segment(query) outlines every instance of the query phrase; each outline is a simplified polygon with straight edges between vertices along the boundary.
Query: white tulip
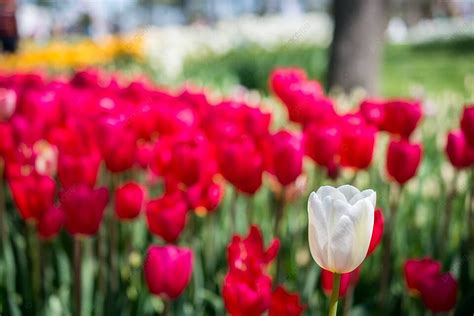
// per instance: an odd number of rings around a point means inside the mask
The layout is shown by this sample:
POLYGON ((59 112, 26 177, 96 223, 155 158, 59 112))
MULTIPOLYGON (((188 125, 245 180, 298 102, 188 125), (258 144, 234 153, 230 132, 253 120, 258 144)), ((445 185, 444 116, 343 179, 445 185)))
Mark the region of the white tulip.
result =
POLYGON ((376 201, 376 192, 370 189, 361 191, 350 185, 344 185, 337 188, 326 186, 320 187, 316 193, 312 191, 308 203, 308 212, 309 220, 308 235, 310 250, 313 258, 320 267, 335 273, 345 273, 353 271, 362 263, 367 253, 372 234, 374 222, 374 212, 376 201))

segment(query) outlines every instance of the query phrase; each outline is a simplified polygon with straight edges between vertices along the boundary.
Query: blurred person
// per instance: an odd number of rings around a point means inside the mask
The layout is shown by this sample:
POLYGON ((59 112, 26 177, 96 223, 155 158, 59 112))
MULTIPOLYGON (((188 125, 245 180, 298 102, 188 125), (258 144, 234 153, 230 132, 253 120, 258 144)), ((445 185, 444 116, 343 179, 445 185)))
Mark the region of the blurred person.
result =
POLYGON ((9 53, 13 53, 16 51, 18 42, 18 34, 16 18, 15 14, 16 10, 16 0, 0 0, 0 38, 2 50, 9 53))

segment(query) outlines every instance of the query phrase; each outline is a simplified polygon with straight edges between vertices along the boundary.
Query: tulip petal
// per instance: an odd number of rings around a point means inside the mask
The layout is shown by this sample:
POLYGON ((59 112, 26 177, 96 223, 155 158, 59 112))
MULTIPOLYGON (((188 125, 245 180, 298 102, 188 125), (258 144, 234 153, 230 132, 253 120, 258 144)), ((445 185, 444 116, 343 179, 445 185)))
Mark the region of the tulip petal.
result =
POLYGON ((348 263, 351 264, 351 255, 353 251, 353 241, 356 237, 353 223, 349 216, 343 215, 337 222, 332 233, 330 242, 330 246, 328 250, 329 264, 333 268, 334 272, 343 273, 348 272, 348 263))
POLYGON ((368 198, 370 203, 375 207, 376 203, 376 192, 373 190, 369 189, 358 193, 348 200, 351 205, 353 205, 358 202, 358 201, 363 199, 368 198))
POLYGON ((326 197, 331 197, 335 200, 340 200, 347 201, 347 200, 343 193, 342 193, 337 189, 333 187, 329 186, 323 186, 319 188, 316 193, 318 196, 320 200, 322 200, 326 197))
POLYGON ((354 196, 360 193, 360 190, 353 186, 348 184, 340 186, 336 189, 344 195, 347 201, 350 201, 353 197, 354 196))
POLYGON ((374 208, 371 203, 368 199, 364 199, 357 202, 353 207, 354 211, 360 214, 354 220, 355 238, 352 245, 353 249, 352 250, 351 263, 350 270, 344 272, 349 272, 353 270, 362 263, 367 253, 373 229, 374 217, 374 208))

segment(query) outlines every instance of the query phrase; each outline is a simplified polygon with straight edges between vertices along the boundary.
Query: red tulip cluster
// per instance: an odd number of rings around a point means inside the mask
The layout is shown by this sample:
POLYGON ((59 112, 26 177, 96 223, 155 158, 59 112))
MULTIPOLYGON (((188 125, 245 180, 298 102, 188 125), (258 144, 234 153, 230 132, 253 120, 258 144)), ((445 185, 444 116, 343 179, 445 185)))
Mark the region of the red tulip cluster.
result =
POLYGON ((404 265, 404 272, 406 284, 411 293, 417 296, 420 295, 425 306, 434 313, 444 312, 448 312, 456 306, 457 294, 457 282, 451 273, 441 273, 441 263, 429 258, 424 258, 422 259, 411 259, 406 261, 404 265))
POLYGON ((422 150, 420 144, 412 143, 408 140, 421 118, 422 114, 420 103, 407 100, 364 100, 355 113, 349 113, 341 115, 336 112, 333 101, 325 96, 319 83, 313 80, 309 80, 303 70, 295 68, 283 68, 273 71, 270 80, 270 85, 274 93, 279 97, 286 107, 290 121, 301 124, 304 132, 304 144, 305 154, 311 158, 319 165, 326 168, 329 176, 337 176, 337 171, 341 166, 360 170, 368 168, 372 161, 377 131, 384 131, 392 135, 387 155, 387 171, 391 178, 402 184, 414 176, 421 160, 422 150))
MULTIPOLYGON (((381 240, 383 235, 384 225, 384 219, 382 211, 379 208, 375 210, 374 217, 374 225, 370 242, 368 250, 366 256, 366 258, 370 256, 375 250, 379 244, 381 240)), ((351 272, 342 274, 341 277, 339 291, 339 297, 343 297, 345 296, 350 285, 354 287, 356 286, 359 280, 362 265, 351 272)), ((321 285, 325 294, 329 296, 331 295, 333 286, 333 273, 327 270, 322 269, 321 274, 321 285)))
POLYGON ((253 224, 248 235, 245 239, 238 235, 234 235, 227 249, 227 258, 229 270, 224 279, 223 292, 224 301, 226 308, 230 315, 239 315, 244 316, 260 315, 268 310, 270 315, 278 316, 289 315, 299 315, 303 312, 304 308, 300 303, 299 294, 289 294, 281 285, 272 293, 272 279, 267 273, 267 268, 277 255, 280 244, 278 240, 274 239, 266 250, 264 247, 262 233, 258 227, 253 224))
POLYGON ((474 105, 466 105, 464 108, 460 124, 461 126, 461 130, 450 131, 447 137, 446 153, 451 163, 455 168, 460 169, 468 168, 474 165, 474 105))

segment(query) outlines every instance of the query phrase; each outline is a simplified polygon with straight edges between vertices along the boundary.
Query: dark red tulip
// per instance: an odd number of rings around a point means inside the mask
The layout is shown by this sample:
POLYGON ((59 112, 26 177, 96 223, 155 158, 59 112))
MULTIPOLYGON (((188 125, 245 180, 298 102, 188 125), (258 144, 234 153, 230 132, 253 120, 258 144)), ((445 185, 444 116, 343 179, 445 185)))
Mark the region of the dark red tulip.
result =
MULTIPOLYGON (((340 298, 345 296, 347 292, 348 288, 351 283, 354 285, 357 284, 360 276, 360 266, 353 271, 348 273, 343 273, 341 276, 339 291, 339 296, 340 298)), ((333 280, 334 276, 332 272, 322 269, 321 272, 321 285, 325 294, 329 297, 331 295, 333 286, 333 280)))
POLYGON ((446 152, 451 163, 454 167, 460 169, 469 167, 474 164, 474 147, 471 147, 467 142, 464 135, 461 131, 456 130, 449 132, 447 139, 446 152))
POLYGON ((471 147, 474 147, 474 105, 468 105, 464 107, 461 120, 461 129, 464 134, 465 138, 471 147))
POLYGON ((400 184, 403 184, 415 176, 417 170, 422 158, 422 148, 420 144, 410 143, 405 140, 391 140, 388 147, 386 164, 388 175, 400 184))
POLYGON ((264 274, 252 276, 242 273, 236 273, 228 272, 224 279, 223 292, 224 305, 229 314, 233 316, 260 316, 269 308, 271 299, 271 291, 272 283, 271 278, 264 274))
POLYGON ((144 188, 140 185, 134 182, 129 182, 116 189, 115 196, 115 213, 117 217, 122 220, 127 220, 136 218, 140 213, 142 209, 144 201, 145 196, 145 192, 144 188))
POLYGON ((341 124, 341 135, 340 158, 340 164, 344 167, 348 167, 358 169, 366 169, 371 164, 373 156, 376 134, 376 129, 373 127, 366 124, 361 117, 355 116, 349 116, 345 118, 341 124))
POLYGON ((374 225, 370 243, 369 246, 368 251, 366 257, 370 256, 375 249, 376 249, 381 240, 383 235, 384 225, 384 219, 383 214, 380 208, 377 208, 374 213, 374 225))
POLYGON ((336 157, 339 153, 341 142, 341 137, 338 125, 332 124, 320 126, 316 124, 312 124, 307 127, 304 132, 304 141, 305 153, 317 163, 322 166, 334 166, 336 157))
POLYGON ((54 238, 60 231, 64 223, 65 219, 64 213, 60 208, 52 207, 46 211, 43 215, 39 221, 37 226, 39 235, 42 239, 47 240, 54 238))
POLYGON ((73 235, 86 235, 90 236, 96 234, 100 226, 108 200, 108 192, 106 188, 93 189, 86 185, 82 184, 77 186, 71 187, 61 193, 60 200, 60 207, 65 215, 65 227, 68 232, 73 235))
POLYGON ((302 172, 303 156, 303 150, 302 146, 301 135, 292 134, 288 131, 282 130, 272 136, 271 141, 271 150, 272 170, 279 182, 284 186, 288 185, 294 182, 301 173, 302 172))
POLYGON ((188 208, 187 204, 184 200, 181 192, 178 191, 170 194, 166 194, 160 198, 148 202, 146 211, 146 215, 148 227, 151 233, 162 238, 168 242, 175 242, 179 237, 186 224, 188 208))
POLYGON ((392 134, 399 135, 405 138, 409 137, 415 129, 422 116, 422 110, 420 102, 401 99, 396 99, 394 100, 390 100, 386 102, 383 108, 383 122, 381 125, 382 129, 392 134))
POLYGON ((4 157, 11 153, 14 150, 15 146, 12 129, 10 125, 6 123, 0 123, 0 157, 4 157))
POLYGON ((282 286, 278 286, 272 295, 269 311, 269 316, 298 316, 302 314, 305 308, 301 303, 299 294, 297 293, 292 294, 285 290, 282 286))
POLYGON ((457 282, 451 273, 445 273, 443 274, 431 275, 420 280, 418 285, 423 303, 428 309, 434 313, 448 312, 455 307, 457 299, 457 282))
POLYGON ((193 254, 190 248, 177 247, 172 245, 162 246, 153 245, 148 248, 144 263, 144 276, 149 290, 152 294, 160 296, 166 299, 175 299, 181 295, 188 285, 191 278, 193 267, 193 254))
POLYGON ((406 284, 411 293, 418 294, 420 291, 420 284, 421 280, 434 276, 439 275, 441 271, 441 263, 435 260, 428 258, 421 259, 411 259, 406 261, 404 265, 404 273, 406 284))
POLYGON ((23 219, 30 220, 39 221, 45 212, 46 212, 53 206, 55 191, 55 181, 50 177, 45 175, 41 175, 34 171, 26 175, 18 175, 9 179, 9 184, 13 199, 23 219))
POLYGON ((280 247, 280 243, 278 239, 273 239, 270 245, 266 250, 264 247, 264 243, 262 234, 260 230, 256 225, 252 225, 247 237, 243 238, 239 235, 234 235, 231 242, 228 246, 227 251, 227 258, 230 272, 235 270, 246 271, 255 275, 260 274, 268 264, 270 264, 276 256, 280 247))

